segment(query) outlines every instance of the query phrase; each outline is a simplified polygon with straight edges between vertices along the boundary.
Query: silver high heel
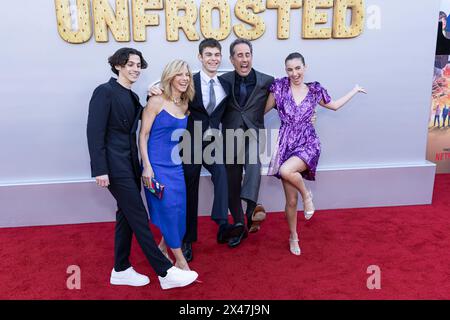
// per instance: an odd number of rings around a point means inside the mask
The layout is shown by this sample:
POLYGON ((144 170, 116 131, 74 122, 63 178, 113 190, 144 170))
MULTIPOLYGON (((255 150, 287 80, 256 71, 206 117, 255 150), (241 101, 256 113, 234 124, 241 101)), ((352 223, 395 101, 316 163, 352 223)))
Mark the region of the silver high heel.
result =
POLYGON ((301 250, 299 246, 299 239, 292 239, 290 236, 289 238, 290 252, 293 254, 298 256, 301 255, 301 250))
POLYGON ((303 201, 303 203, 304 215, 306 220, 310 220, 314 214, 315 213, 315 209, 312 199, 313 201, 313 195, 311 190, 308 190, 309 196, 309 198, 305 201, 303 201), (311 208, 312 206, 312 210, 306 211, 306 203, 308 203, 311 208))

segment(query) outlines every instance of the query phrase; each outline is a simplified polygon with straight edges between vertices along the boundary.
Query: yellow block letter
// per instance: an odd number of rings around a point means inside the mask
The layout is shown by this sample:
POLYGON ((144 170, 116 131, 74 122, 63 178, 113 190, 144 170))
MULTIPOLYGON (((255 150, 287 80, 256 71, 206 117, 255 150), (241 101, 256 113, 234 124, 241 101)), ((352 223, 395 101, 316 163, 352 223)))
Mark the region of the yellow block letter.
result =
POLYGON ((163 0, 133 0, 132 2, 133 22, 133 37, 134 41, 146 41, 146 26, 158 26, 160 22, 159 21, 159 15, 155 14, 146 14, 145 11, 148 10, 159 10, 163 9, 163 0))
POLYGON ((328 19, 328 15, 324 12, 320 13, 317 12, 317 9, 325 9, 333 7, 333 0, 304 0, 303 18, 302 25, 302 32, 303 38, 310 39, 327 39, 331 38, 332 32, 332 28, 315 28, 315 24, 323 24, 327 23, 328 19))
POLYGON ((267 0, 267 8, 274 9, 278 9, 277 12, 278 25, 277 32, 277 39, 288 39, 290 34, 290 13, 291 9, 296 9, 301 8, 302 4, 302 0, 267 0))
POLYGON ((266 10, 262 0, 238 0, 235 6, 235 14, 238 19, 252 26, 252 28, 248 29, 242 24, 234 26, 234 32, 238 37, 245 38, 249 40, 253 40, 257 39, 263 35, 265 31, 265 24, 262 18, 256 15, 266 10), (252 12, 248 11, 250 8, 252 12))
POLYGON ((231 11, 230 6, 227 0, 206 0, 201 2, 200 11, 200 25, 202 33, 205 38, 213 38, 217 40, 221 40, 226 39, 229 35, 231 31, 231 22, 230 13, 231 11), (212 26, 212 13, 214 9, 218 9, 220 14, 220 26, 218 30, 214 30, 212 26))
POLYGON ((200 38, 195 29, 195 23, 197 19, 197 9, 196 5, 193 0, 165 0, 166 10, 166 36, 168 41, 179 41, 179 29, 182 29, 187 36, 188 40, 192 41, 199 40, 200 38), (183 10, 185 14, 182 16, 178 16, 178 11, 183 10))
POLYGON ((365 18, 365 11, 364 0, 335 0, 334 16, 333 23, 333 38, 353 38, 359 36, 363 31, 364 22, 365 18), (346 15, 347 9, 351 9, 352 13, 351 20, 351 25, 347 27, 346 19, 346 15))
POLYGON ((97 42, 108 42, 108 26, 115 40, 119 42, 125 42, 130 41, 130 29, 128 5, 128 0, 116 0, 116 12, 115 14, 108 1, 106 0, 93 0, 94 30, 95 37, 97 42))
POLYGON ((77 0, 77 16, 78 30, 72 30, 72 26, 69 0, 55 0, 55 5, 58 28, 58 32, 62 39, 70 43, 83 43, 87 42, 90 38, 92 34, 90 18, 90 0, 77 0))

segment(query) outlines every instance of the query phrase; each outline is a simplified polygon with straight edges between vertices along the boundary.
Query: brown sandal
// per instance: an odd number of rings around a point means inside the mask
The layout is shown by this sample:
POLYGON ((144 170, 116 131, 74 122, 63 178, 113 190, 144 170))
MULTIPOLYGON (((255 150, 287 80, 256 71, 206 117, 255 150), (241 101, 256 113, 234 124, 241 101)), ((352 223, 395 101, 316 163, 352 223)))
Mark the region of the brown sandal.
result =
POLYGON ((252 215, 252 224, 249 230, 250 233, 253 233, 259 231, 260 227, 260 225, 266 218, 266 213, 264 207, 260 204, 258 204, 255 209, 252 215))

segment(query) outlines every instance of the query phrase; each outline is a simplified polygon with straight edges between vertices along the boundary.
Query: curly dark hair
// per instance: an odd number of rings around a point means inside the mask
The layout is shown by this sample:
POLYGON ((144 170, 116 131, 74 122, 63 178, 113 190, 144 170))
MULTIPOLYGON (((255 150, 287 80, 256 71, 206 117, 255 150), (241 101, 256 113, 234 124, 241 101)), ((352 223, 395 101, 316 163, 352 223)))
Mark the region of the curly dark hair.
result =
POLYGON ((141 52, 133 48, 122 48, 118 50, 113 54, 113 55, 108 58, 108 63, 110 64, 112 72, 116 74, 117 75, 119 74, 118 70, 116 70, 115 66, 124 66, 127 64, 130 55, 137 55, 140 57, 141 63, 141 69, 146 69, 148 65, 143 56, 141 52))

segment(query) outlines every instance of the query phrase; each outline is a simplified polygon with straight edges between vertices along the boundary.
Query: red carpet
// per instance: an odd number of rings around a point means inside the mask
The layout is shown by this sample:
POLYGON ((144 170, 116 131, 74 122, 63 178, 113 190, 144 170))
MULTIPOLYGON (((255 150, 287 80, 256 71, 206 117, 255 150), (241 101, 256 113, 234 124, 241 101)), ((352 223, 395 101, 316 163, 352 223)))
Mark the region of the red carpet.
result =
POLYGON ((266 299, 450 299, 450 175, 436 175, 433 204, 428 206, 418 206, 318 211, 312 220, 307 223, 299 213, 299 224, 302 254, 299 258, 288 252, 288 229, 282 213, 269 214, 260 232, 251 235, 238 248, 232 249, 215 243, 215 224, 207 217, 201 217, 199 223, 199 242, 194 245, 194 260, 189 265, 200 274, 201 282, 186 288, 162 291, 156 276, 146 261, 135 241, 133 247, 132 263, 139 272, 150 275, 151 282, 149 286, 138 288, 109 286, 109 276, 113 263, 113 239, 114 223, 103 223, 76 225, 0 229, 0 299, 237 299, 241 300, 266 299), (70 290, 66 288, 67 270, 68 265, 78 265, 81 269, 81 290, 70 290), (381 290, 369 290, 365 284, 369 275, 366 271, 369 265, 378 265, 381 270, 381 290))

